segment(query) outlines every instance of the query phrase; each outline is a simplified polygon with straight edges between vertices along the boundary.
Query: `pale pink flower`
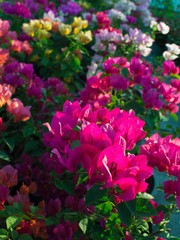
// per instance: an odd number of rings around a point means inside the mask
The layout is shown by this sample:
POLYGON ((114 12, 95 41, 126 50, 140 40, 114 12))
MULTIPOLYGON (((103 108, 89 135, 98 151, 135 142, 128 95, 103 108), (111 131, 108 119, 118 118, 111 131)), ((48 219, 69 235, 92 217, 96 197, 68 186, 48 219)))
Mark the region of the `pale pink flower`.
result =
POLYGON ((1 85, 0 83, 0 107, 1 107, 6 104, 6 103, 10 98, 12 94, 10 90, 9 85, 5 84, 1 85))
POLYGON ((31 106, 26 106, 25 108, 23 104, 19 99, 15 98, 14 99, 13 98, 11 102, 10 99, 7 103, 7 110, 12 116, 13 114, 14 120, 14 122, 23 121, 27 121, 31 116, 31 114, 29 110, 30 110, 31 106))

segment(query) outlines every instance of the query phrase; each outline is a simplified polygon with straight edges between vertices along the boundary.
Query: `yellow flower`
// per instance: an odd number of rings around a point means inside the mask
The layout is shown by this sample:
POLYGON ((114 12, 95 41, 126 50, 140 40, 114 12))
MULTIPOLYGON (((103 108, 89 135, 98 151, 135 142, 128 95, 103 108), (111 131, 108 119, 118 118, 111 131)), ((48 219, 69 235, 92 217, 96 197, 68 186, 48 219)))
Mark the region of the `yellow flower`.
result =
POLYGON ((30 20, 30 26, 35 29, 41 29, 42 28, 42 24, 39 20, 35 19, 36 20, 30 20))
POLYGON ((78 34, 80 32, 81 28, 79 28, 75 27, 73 31, 74 34, 78 34))
POLYGON ((88 26, 88 21, 87 20, 83 20, 82 23, 82 28, 87 28, 88 26))
POLYGON ((71 33, 72 29, 71 25, 65 24, 61 23, 63 24, 60 24, 59 29, 60 33, 65 36, 65 35, 69 35, 71 33))
POLYGON ((38 55, 34 55, 30 60, 32 62, 37 62, 39 60, 39 56, 38 55))
POLYGON ((71 77, 67 78, 64 78, 64 80, 66 83, 70 83, 71 81, 71 77))
POLYGON ((73 32, 74 34, 78 34, 82 28, 87 28, 88 24, 88 21, 86 20, 82 20, 82 18, 80 17, 74 17, 74 22, 70 25, 74 28, 73 32))
POLYGON ((53 51, 54 50, 48 49, 45 50, 45 55, 50 55, 53 51))
POLYGON ((82 42, 84 44, 88 44, 91 40, 92 42, 92 34, 90 30, 89 30, 85 32, 82 31, 77 35, 80 42, 82 42))
POLYGON ((44 21, 46 22, 43 22, 43 25, 44 29, 48 31, 52 29, 52 23, 48 21, 44 21))
POLYGON ((60 56, 58 55, 56 55, 55 59, 57 62, 60 58, 60 56))
POLYGON ((29 24, 25 23, 24 22, 22 28, 24 32, 28 35, 32 37, 34 36, 34 30, 29 24))
POLYGON ((90 7, 90 3, 83 1, 79 0, 81 1, 78 2, 80 6, 84 9, 89 9, 90 7))
POLYGON ((82 18, 80 17, 74 17, 74 22, 70 25, 75 28, 76 27, 78 27, 82 28, 82 18))
POLYGON ((39 29, 38 34, 39 39, 45 38, 49 38, 51 35, 49 32, 44 29, 39 29))

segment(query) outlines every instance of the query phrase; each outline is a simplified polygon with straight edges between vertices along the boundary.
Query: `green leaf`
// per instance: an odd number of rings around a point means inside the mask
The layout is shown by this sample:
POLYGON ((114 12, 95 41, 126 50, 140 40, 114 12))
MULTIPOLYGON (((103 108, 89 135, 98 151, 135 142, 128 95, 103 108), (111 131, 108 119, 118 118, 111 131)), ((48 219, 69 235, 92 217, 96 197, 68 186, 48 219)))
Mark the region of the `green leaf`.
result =
POLYGON ((81 173, 79 176, 78 183, 77 181, 76 187, 80 184, 87 180, 88 178, 89 180, 89 177, 87 173, 81 173))
POLYGON ((4 210, 0 212, 0 216, 4 217, 5 218, 9 218, 7 217, 14 215, 12 216, 16 215, 14 216, 19 216, 23 218, 28 218, 27 214, 26 216, 23 210, 14 206, 16 205, 14 203, 13 206, 5 206, 5 209, 4 210))
POLYGON ((63 190, 63 186, 62 181, 56 178, 54 184, 55 182, 55 185, 58 189, 63 190))
POLYGON ((81 127, 77 125, 73 127, 72 130, 76 131, 80 131, 81 129, 81 127))
POLYGON ((169 116, 167 116, 163 115, 160 111, 159 114, 159 116, 161 121, 168 121, 169 120, 169 116))
POLYGON ((40 63, 42 64, 40 65, 47 66, 49 62, 49 59, 48 58, 44 58, 40 63))
POLYGON ((57 218, 53 217, 48 217, 45 221, 45 225, 47 226, 55 224, 57 224, 58 220, 57 218))
POLYGON ((148 200, 150 199, 138 198, 137 199, 136 214, 139 216, 143 217, 158 216, 157 210, 155 209, 154 208, 150 201, 148 200))
POLYGON ((62 184, 64 190, 71 195, 74 195, 74 184, 72 180, 65 180, 67 181, 63 181, 62 184))
POLYGON ((70 180, 63 181, 56 178, 55 181, 55 186, 61 190, 63 190, 70 194, 71 195, 75 194, 74 193, 74 187, 73 182, 74 181, 70 180))
POLYGON ((171 76, 180 80, 180 76, 179 75, 171 74, 171 76))
POLYGON ((156 187, 156 189, 157 189, 164 192, 164 186, 160 186, 156 187))
POLYGON ((10 149, 12 151, 13 151, 15 144, 15 140, 12 138, 4 138, 3 140, 10 149))
POLYGON ((164 200, 171 203, 175 202, 175 198, 176 199, 174 195, 172 195, 170 196, 164 200))
POLYGON ((180 238, 172 236, 167 239, 171 240, 180 240, 180 238))
POLYGON ((128 76, 129 72, 127 68, 123 68, 122 71, 123 76, 126 78, 128 78, 128 76))
POLYGON ((133 200, 126 202, 126 204, 128 208, 133 215, 136 215, 136 199, 133 199, 133 200))
POLYGON ((17 239, 20 240, 33 240, 31 236, 27 234, 23 234, 17 239))
POLYGON ((46 219, 43 215, 39 214, 35 216, 37 217, 35 218, 44 219, 45 220, 46 219))
POLYGON ((22 219, 20 217, 16 216, 11 216, 7 218, 6 221, 7 229, 13 228, 17 226, 21 221, 22 219))
POLYGON ((86 193, 85 200, 85 207, 92 204, 95 205, 97 205, 98 204, 100 199, 102 199, 105 195, 106 197, 107 189, 100 189, 100 186, 96 185, 95 185, 86 193))
POLYGON ((171 113, 170 115, 174 120, 176 123, 178 121, 178 117, 175 113, 171 113))
POLYGON ((83 232, 85 234, 87 230, 88 222, 88 218, 86 218, 82 219, 79 223, 79 226, 80 228, 83 232))
POLYGON ((75 81, 73 82, 75 86, 76 86, 78 90, 83 90, 84 88, 84 87, 79 81, 75 81))
POLYGON ((31 213, 34 214, 39 210, 39 207, 37 206, 30 206, 31 213))
POLYGON ((14 208, 21 210, 22 210, 24 204, 22 203, 18 203, 14 202, 13 204, 14 208))
POLYGON ((43 38, 40 40, 43 44, 47 45, 48 41, 47 38, 43 38))
POLYGON ((7 240, 8 232, 4 229, 0 229, 0 239, 1 239, 4 240, 2 239, 7 240))
POLYGON ((34 126, 30 125, 28 125, 24 127, 23 132, 23 136, 26 137, 31 136, 34 132, 34 126))
POLYGON ((136 198, 150 199, 154 199, 154 198, 151 194, 145 193, 147 192, 143 193, 139 192, 136 196, 138 197, 136 198))
POLYGON ((10 159, 8 155, 2 151, 0 151, 0 159, 2 159, 6 161, 10 162, 10 159))
POLYGON ((45 98, 47 94, 47 93, 45 88, 41 88, 42 92, 42 94, 45 98))
POLYGON ((111 213, 109 214, 113 213, 111 211, 113 207, 113 204, 110 202, 107 201, 95 207, 101 210, 105 213, 111 213))
POLYGON ((72 70, 77 71, 80 65, 80 61, 79 58, 75 57, 73 57, 70 63, 70 65, 72 68, 72 70))
POLYGON ((71 150, 72 150, 76 147, 80 147, 81 145, 80 141, 78 140, 76 140, 72 142, 71 146, 71 150))
POLYGON ((53 170, 48 174, 52 177, 56 177, 56 173, 55 170, 53 170))
POLYGON ((33 149, 37 146, 38 142, 36 141, 30 140, 32 141, 30 141, 26 144, 24 149, 24 153, 28 152, 33 149))
POLYGON ((149 226, 147 222, 145 221, 143 221, 139 226, 138 224, 138 229, 142 229, 144 231, 148 232, 149 230, 149 226))
POLYGON ((125 202, 121 202, 121 203, 117 205, 117 207, 120 219, 123 223, 124 224, 129 227, 131 224, 131 213, 127 206, 125 202))
POLYGON ((17 239, 18 235, 19 236, 18 232, 13 229, 12 228, 11 234, 13 239, 17 239))

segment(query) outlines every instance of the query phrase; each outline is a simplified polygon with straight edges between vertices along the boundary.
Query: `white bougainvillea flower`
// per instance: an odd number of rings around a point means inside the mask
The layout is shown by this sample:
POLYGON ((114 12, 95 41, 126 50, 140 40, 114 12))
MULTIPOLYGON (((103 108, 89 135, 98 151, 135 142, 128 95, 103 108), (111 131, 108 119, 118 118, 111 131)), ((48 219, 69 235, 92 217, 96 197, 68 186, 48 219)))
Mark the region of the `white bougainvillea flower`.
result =
POLYGON ((168 51, 176 55, 179 55, 180 53, 180 46, 177 45, 173 43, 174 44, 167 44, 169 43, 165 44, 168 49, 168 51))
POLYGON ((163 56, 165 60, 174 60, 178 58, 178 56, 168 51, 164 51, 166 52, 163 52, 163 56))
POLYGON ((162 34, 166 34, 170 31, 170 27, 163 22, 160 22, 157 26, 157 30, 161 32, 162 34))

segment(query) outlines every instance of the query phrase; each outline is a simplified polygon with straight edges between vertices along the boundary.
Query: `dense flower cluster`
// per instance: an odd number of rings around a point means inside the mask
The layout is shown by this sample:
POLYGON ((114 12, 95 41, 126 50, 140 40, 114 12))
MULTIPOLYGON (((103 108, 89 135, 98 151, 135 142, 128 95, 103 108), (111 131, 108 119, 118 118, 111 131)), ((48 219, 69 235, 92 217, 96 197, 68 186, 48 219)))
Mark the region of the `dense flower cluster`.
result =
POLYGON ((69 15, 78 15, 82 10, 82 9, 76 2, 70 1, 66 4, 62 4, 58 9, 64 13, 62 14, 69 15))
POLYGON ((57 112, 52 120, 51 127, 48 123, 44 124, 49 128, 49 133, 44 133, 44 143, 49 147, 54 149, 52 151, 55 156, 55 164, 54 166, 57 174, 62 174, 67 169, 71 172, 77 172, 79 162, 88 173, 91 184, 97 181, 105 182, 104 187, 108 187, 112 188, 116 184, 123 192, 122 196, 117 196, 115 197, 126 201, 133 200, 139 191, 144 192, 147 186, 144 180, 152 174, 152 169, 146 166, 146 158, 143 156, 125 155, 125 149, 129 150, 133 149, 137 141, 142 139, 146 135, 143 131, 144 122, 135 116, 133 111, 127 112, 116 109, 110 112, 105 108, 96 110, 94 113, 88 104, 82 110, 77 101, 73 103, 66 101, 63 107, 64 112, 57 112), (71 151, 70 146, 73 142, 79 140, 81 145, 75 148, 71 151), (81 126, 80 133, 73 130, 74 126, 81 126), (130 171, 136 167, 136 171, 130 171), (65 153, 65 159, 62 157, 65 153), (144 174, 141 176, 141 171, 144 174))
POLYGON ((19 53, 24 53, 29 55, 32 53, 32 49, 28 41, 22 41, 18 40, 18 37, 16 32, 14 31, 9 31, 10 25, 8 21, 0 19, 0 38, 1 36, 0 44, 7 44, 7 48, 9 49, 4 49, 0 48, 1 59, 0 66, 2 65, 9 60, 10 62, 11 58, 9 56, 9 50, 15 51, 19 53))
MULTIPOLYGON (((104 76, 103 72, 99 73, 95 76, 91 76, 87 80, 85 89, 80 93, 80 97, 84 103, 90 103, 93 107, 98 108, 99 106, 103 106, 107 104, 111 101, 111 89, 113 88, 118 91, 121 89, 125 90, 129 87, 131 87, 136 84, 140 84, 143 88, 142 93, 142 97, 145 104, 146 108, 152 108, 157 110, 161 109, 168 110, 173 113, 177 112, 179 108, 177 104, 180 103, 179 87, 178 83, 178 79, 171 79, 169 84, 165 83, 161 76, 159 78, 153 76, 153 68, 149 64, 142 60, 138 57, 133 57, 129 63, 126 58, 119 57, 113 58, 109 58, 102 64, 105 72, 107 76, 104 76), (123 73, 124 68, 125 70, 126 68, 129 74, 125 77, 123 73), (167 102, 161 101, 163 100, 167 102)), ((163 62, 163 70, 161 75, 165 76, 179 73, 179 67, 176 67, 173 61, 169 60, 163 62)))
POLYGON ((27 9, 25 5, 19 2, 17 2, 11 5, 9 2, 3 2, 3 4, 1 5, 3 9, 4 13, 9 14, 15 15, 19 16, 23 18, 30 18, 31 14, 30 10, 28 8, 27 9))
POLYGON ((180 186, 180 171, 179 173, 180 165, 180 142, 179 138, 171 139, 172 135, 164 137, 166 138, 161 138, 158 133, 157 133, 146 139, 146 144, 141 146, 140 150, 142 155, 143 154, 147 155, 148 163, 149 166, 153 167, 157 167, 160 172, 165 171, 171 176, 174 176, 178 179, 174 181, 173 180, 169 180, 164 182, 164 192, 167 194, 166 197, 171 194, 175 195, 176 197, 177 204, 180 210, 180 190, 179 192, 180 186))
POLYGON ((179 137, 180 129, 168 125, 165 130, 161 128, 160 119, 167 118, 169 114, 176 121, 180 100, 180 88, 178 60, 179 46, 175 44, 165 44, 168 50, 151 62, 156 33, 168 34, 170 28, 152 15, 149 9, 150 0, 77 1, 63 0, 14 0, 12 1, 1 1, 0 38, 0 194, 0 239, 85 240, 106 239, 110 240, 119 239, 125 240, 140 239, 164 240, 171 238, 166 226, 172 214, 180 208, 180 141, 179 137), (165 207, 153 201, 153 196, 145 192, 151 192, 151 180, 154 166, 161 172, 167 172, 167 179, 163 182, 165 198, 169 204, 165 207), (146 132, 149 138, 144 141, 146 132), (162 139, 159 135, 164 134, 162 139))

